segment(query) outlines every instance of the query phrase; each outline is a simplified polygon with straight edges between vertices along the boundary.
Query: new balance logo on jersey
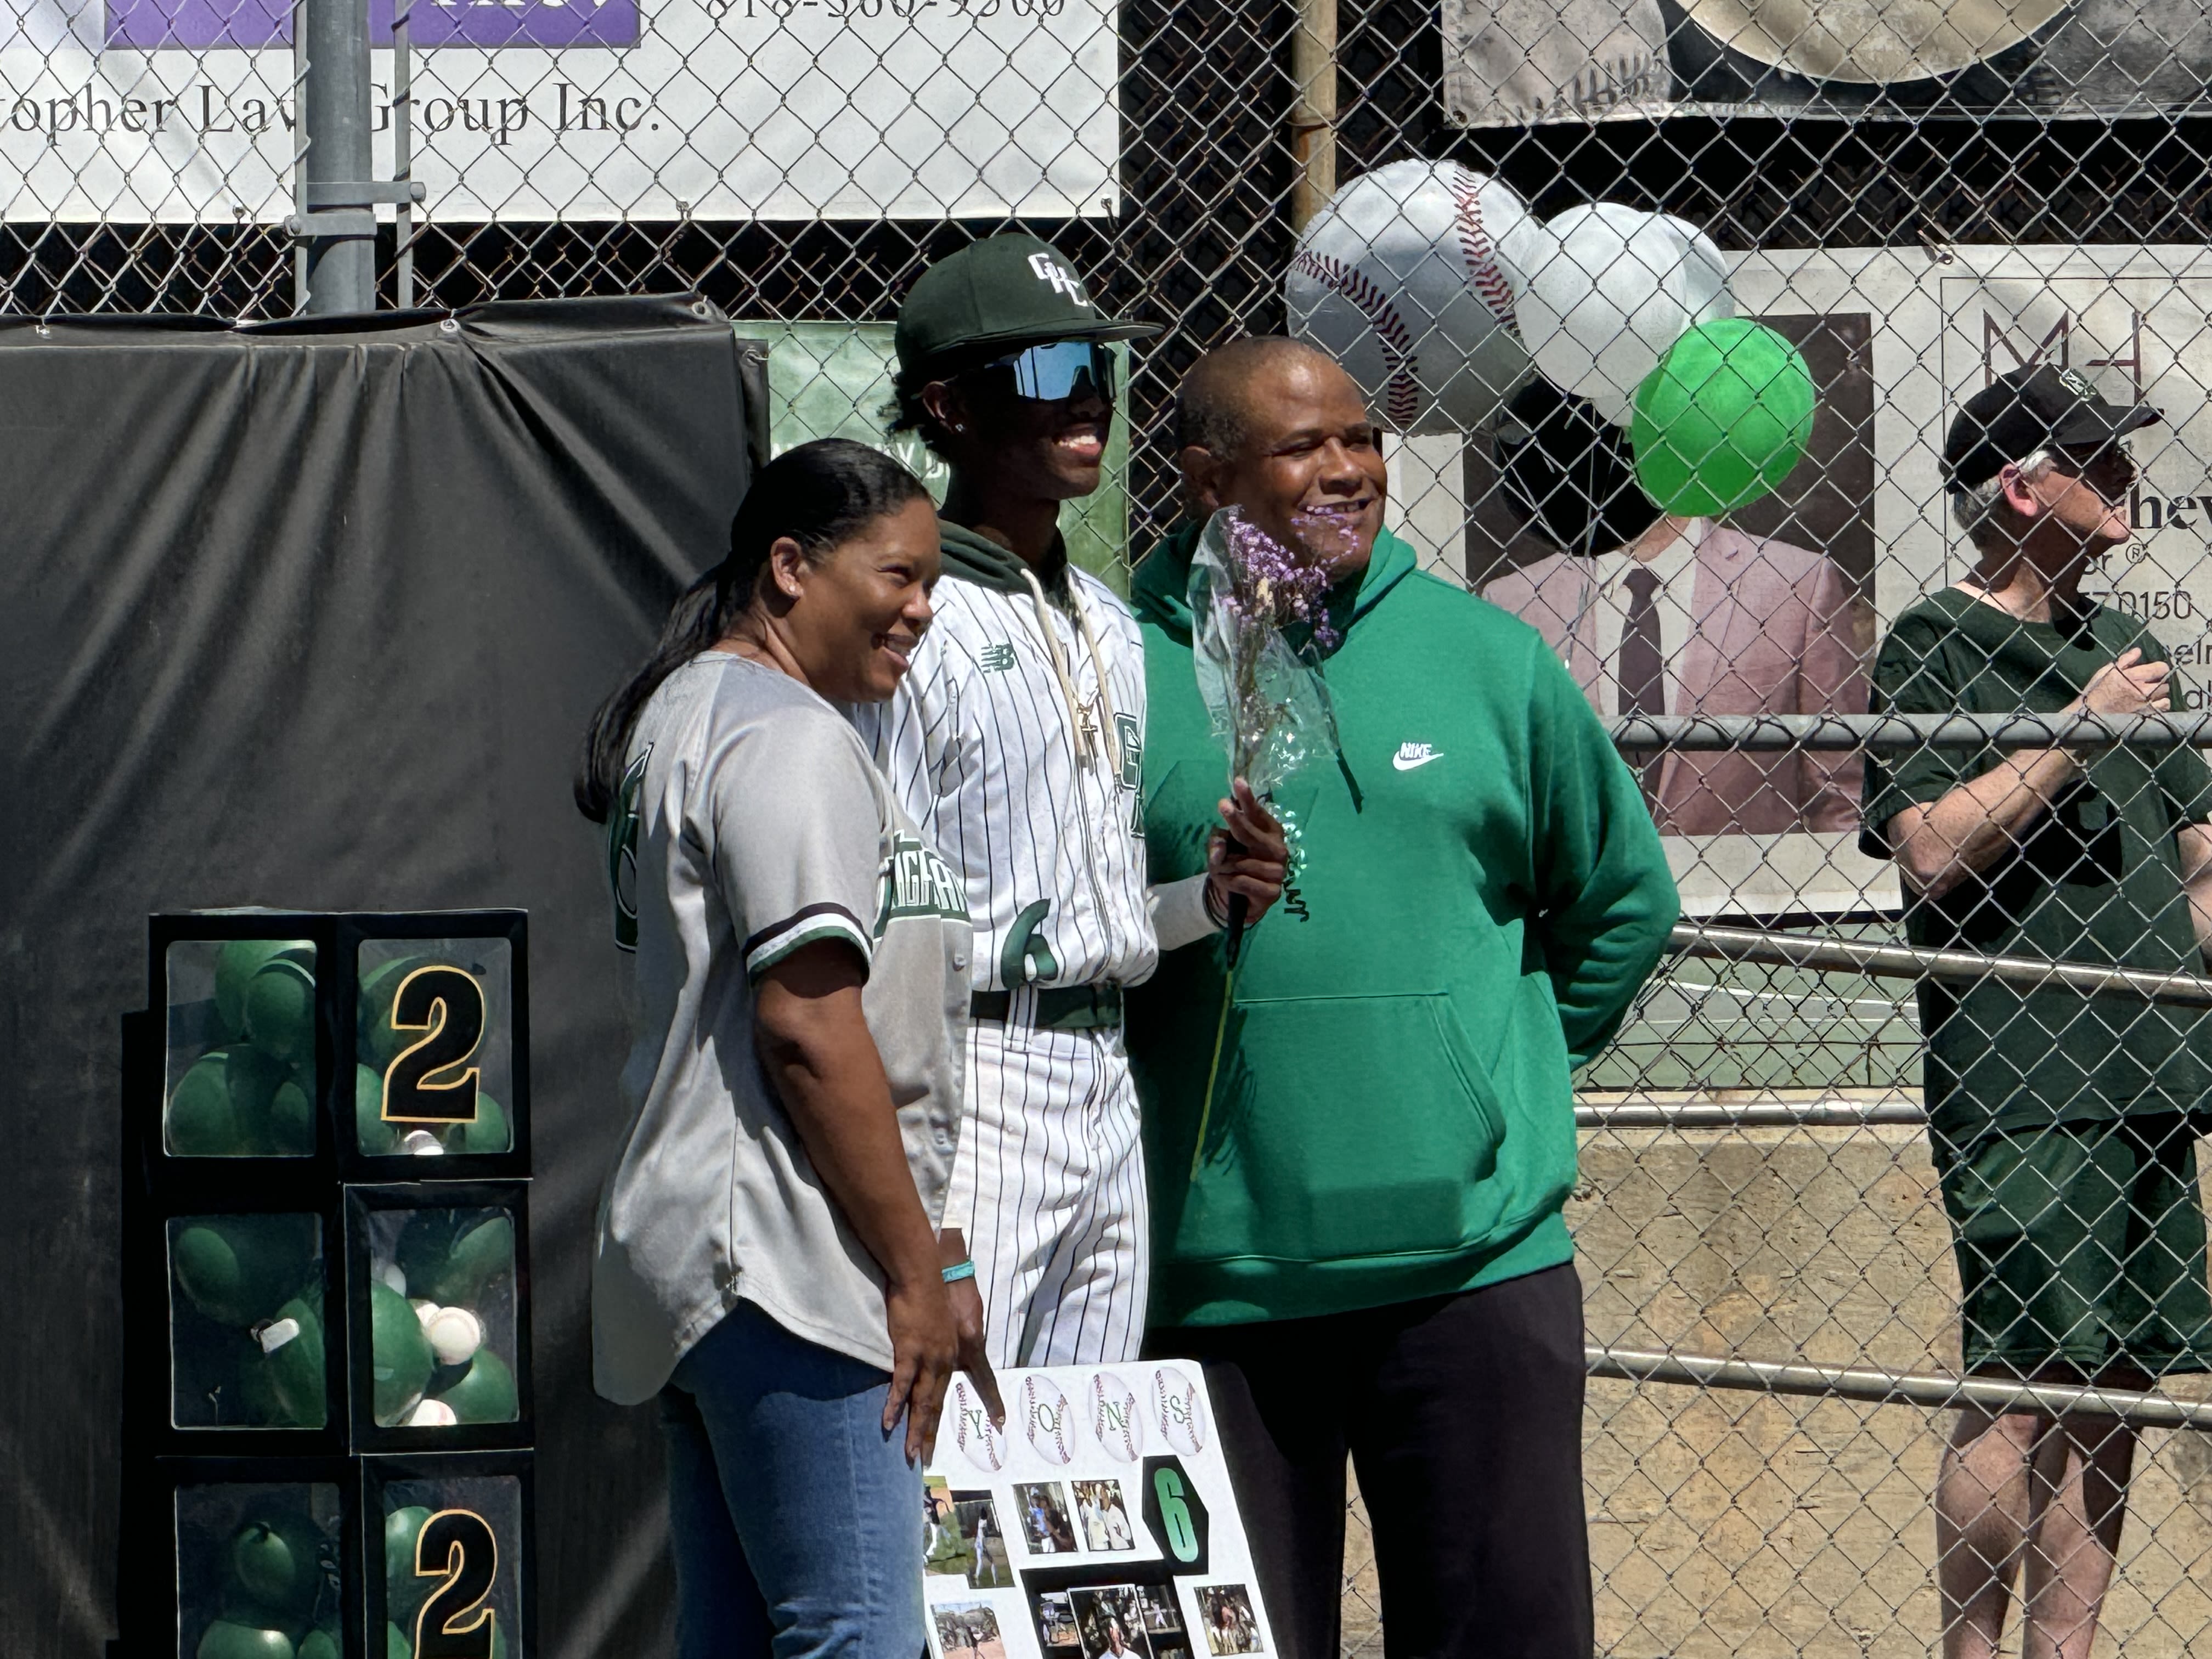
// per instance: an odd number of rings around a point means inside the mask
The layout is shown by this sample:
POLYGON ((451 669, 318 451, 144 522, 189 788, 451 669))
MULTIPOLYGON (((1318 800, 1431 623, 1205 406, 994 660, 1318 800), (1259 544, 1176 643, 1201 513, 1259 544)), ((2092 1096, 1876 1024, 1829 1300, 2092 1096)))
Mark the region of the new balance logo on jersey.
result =
POLYGON ((1430 743, 1407 742, 1401 744, 1394 757, 1393 763, 1395 769, 1402 772, 1413 769, 1443 757, 1441 752, 1435 750, 1430 743))
POLYGON ((875 936, 880 939, 890 921, 902 918, 933 916, 966 920, 969 915, 962 883, 933 848, 915 837, 897 833, 882 875, 882 894, 875 936))
POLYGON ((1006 672, 1015 669, 1017 660, 1015 650, 1012 644, 1001 642, 986 646, 979 654, 979 666, 982 672, 1006 672))

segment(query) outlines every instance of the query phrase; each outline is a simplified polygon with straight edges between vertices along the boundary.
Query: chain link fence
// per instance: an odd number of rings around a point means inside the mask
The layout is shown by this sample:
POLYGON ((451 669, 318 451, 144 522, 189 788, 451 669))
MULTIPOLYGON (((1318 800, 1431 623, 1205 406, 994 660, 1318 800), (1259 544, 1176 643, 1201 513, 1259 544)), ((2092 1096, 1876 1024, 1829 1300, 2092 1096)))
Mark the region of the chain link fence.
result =
MULTIPOLYGON (((1068 526, 1085 563, 1122 569, 1176 518, 1168 422, 1179 377, 1211 345, 1295 325, 1342 355, 1391 421, 1392 524, 1431 569, 1522 614, 1559 648, 1642 773, 1686 899, 1686 928, 1616 1045, 1583 1077, 1583 1182, 1572 1202, 1592 1345, 1587 1463, 1601 1651, 1619 1657, 1970 1652, 1974 1584, 2006 1577, 2055 1630, 2088 1540, 1977 1569, 2006 1514, 2040 1516, 2111 1462, 2111 1425, 2140 1431, 2100 1624, 2104 1651, 2180 1656, 2212 1646, 2212 1417, 2196 1363, 2205 1273, 2191 1144, 2206 999, 2181 882, 2148 895, 2135 873, 2203 813, 2190 767, 2206 677, 2212 380, 2212 11, 2193 0, 1773 8, 1723 0, 373 0, 367 138, 381 203, 354 226, 386 306, 690 289, 715 301, 769 359, 773 441, 881 433, 892 315, 918 272, 968 240, 1016 225, 1055 241, 1110 307, 1165 329, 1133 349, 1109 483, 1068 526), (2169 728, 1936 731, 1945 714, 2060 715, 2089 647, 2053 635, 2033 685, 1978 680, 1899 619, 1947 592, 1972 631, 1973 550, 1949 512, 1939 457, 1958 406, 2005 371, 2039 362, 2166 416, 2134 440, 2141 475, 2101 489, 2132 532, 2082 586, 2175 665, 2169 728), (1654 501, 1655 366, 1693 322, 1733 314, 1768 328, 1810 387, 1810 427, 1741 500, 1654 501), (1895 804, 2063 744, 2079 750, 2050 805, 2010 822, 1958 901, 1909 930, 1897 862, 1860 843, 1867 767, 1895 804), (2042 1427, 2031 1475, 1934 1503, 1990 1415, 2026 1409, 2042 1427), (1354 222, 1357 183, 1405 162, 1474 202, 1483 249, 1430 223, 1410 184, 1381 219, 1354 222), (2011 1297, 2013 1382, 1967 1383, 1964 1298, 1990 1336, 1992 1283, 2011 1297), (2051 1312, 2033 1262, 2065 1277, 2068 1253, 2151 1302, 2051 1312), (2054 957, 2127 976, 2021 983, 2054 957), (1452 267, 1438 298, 1392 245, 1452 267), (1651 214, 1685 227, 1656 266, 1651 214), (2113 1057, 2156 1051, 2125 1085, 2113 1057), (1990 1055, 2018 1086, 1990 1097, 1990 1055)), ((334 0, 17 0, 0 60, 0 313, 290 314, 307 264, 287 218, 362 207, 307 188, 308 9, 334 0)), ((1380 1597, 1362 1525, 1346 1574, 1346 1651, 1380 1651, 1380 1597)))

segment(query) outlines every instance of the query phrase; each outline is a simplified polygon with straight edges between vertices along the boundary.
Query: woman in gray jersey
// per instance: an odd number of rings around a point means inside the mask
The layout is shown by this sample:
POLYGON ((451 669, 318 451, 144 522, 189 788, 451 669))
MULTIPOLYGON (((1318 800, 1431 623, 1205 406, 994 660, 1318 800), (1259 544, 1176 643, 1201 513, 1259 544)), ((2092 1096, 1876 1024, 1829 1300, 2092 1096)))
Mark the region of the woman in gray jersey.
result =
POLYGON ((973 1269, 944 1262, 938 1231, 956 1141, 972 935, 960 884, 915 830, 833 702, 877 702, 891 695, 928 620, 941 556, 932 503, 910 473, 864 446, 830 440, 798 447, 763 467, 734 520, 729 558, 678 604, 655 657, 595 717, 577 799, 586 815, 607 824, 619 944, 634 956, 634 1047, 621 1080, 629 1130, 601 1201, 593 1281, 594 1372, 599 1392, 623 1404, 659 1397, 667 1437, 682 1656, 827 1655, 908 1659, 921 1649, 920 1484, 951 1370, 965 1367, 1003 1421, 988 1365, 958 1338, 952 1299, 973 1269))

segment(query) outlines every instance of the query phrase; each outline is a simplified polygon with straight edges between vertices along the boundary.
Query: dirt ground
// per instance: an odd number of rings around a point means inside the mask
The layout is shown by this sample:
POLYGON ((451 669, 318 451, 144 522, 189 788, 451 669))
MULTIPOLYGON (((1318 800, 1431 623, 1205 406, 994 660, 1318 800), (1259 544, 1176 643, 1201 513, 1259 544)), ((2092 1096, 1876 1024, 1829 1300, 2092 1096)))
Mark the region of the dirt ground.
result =
MULTIPOLYGON (((1950 1414, 1922 1408, 1595 1380, 1589 1384, 1586 1468, 1600 1653, 1612 1659, 1924 1659, 1939 1639, 1929 1495, 1950 1414)), ((1571 1205, 1591 1341, 1626 1346, 1952 1372, 1959 1364, 1955 1273, 1935 1177, 1919 1130, 1590 1131, 1583 1136, 1582 1182, 1571 1205)), ((2098 1654, 2153 1659, 2212 1654, 2212 1438, 2195 1431, 2146 1432, 2098 1654)), ((1379 1601, 1364 1521, 1355 1503, 1347 1553, 1344 1653, 1380 1655, 1379 1601)), ((2212 1394, 2203 1379, 2175 1379, 2171 1392, 2196 1398, 2212 1394)))

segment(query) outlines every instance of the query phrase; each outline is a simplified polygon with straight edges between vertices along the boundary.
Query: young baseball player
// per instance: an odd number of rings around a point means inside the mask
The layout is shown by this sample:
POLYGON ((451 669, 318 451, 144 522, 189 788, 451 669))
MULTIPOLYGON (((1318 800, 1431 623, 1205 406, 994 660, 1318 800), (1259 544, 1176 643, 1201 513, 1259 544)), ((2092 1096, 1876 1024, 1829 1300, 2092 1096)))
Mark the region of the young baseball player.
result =
POLYGON ((1241 784, 1205 874, 1164 890, 1148 889, 1139 798, 1146 688, 1138 630, 1126 604, 1106 584, 1070 565, 1058 526, 1060 505, 1097 489, 1115 404, 1112 343, 1157 331, 1101 313, 1064 256, 1036 238, 1007 234, 973 244, 923 273, 896 321, 898 429, 914 429, 952 469, 940 524, 945 560, 933 621, 895 703, 854 711, 896 793, 965 884, 976 931, 965 1109, 944 1234, 949 1270, 971 1250, 979 1300, 956 1304, 957 1316, 981 1319, 993 1364, 1047 1365, 1133 1359, 1145 1334, 1149 1226, 1137 1108, 1121 1039, 1121 990, 1152 974, 1162 941, 1186 943, 1223 924, 1232 896, 1243 895, 1255 920, 1280 890, 1284 858, 1279 828, 1241 784))

